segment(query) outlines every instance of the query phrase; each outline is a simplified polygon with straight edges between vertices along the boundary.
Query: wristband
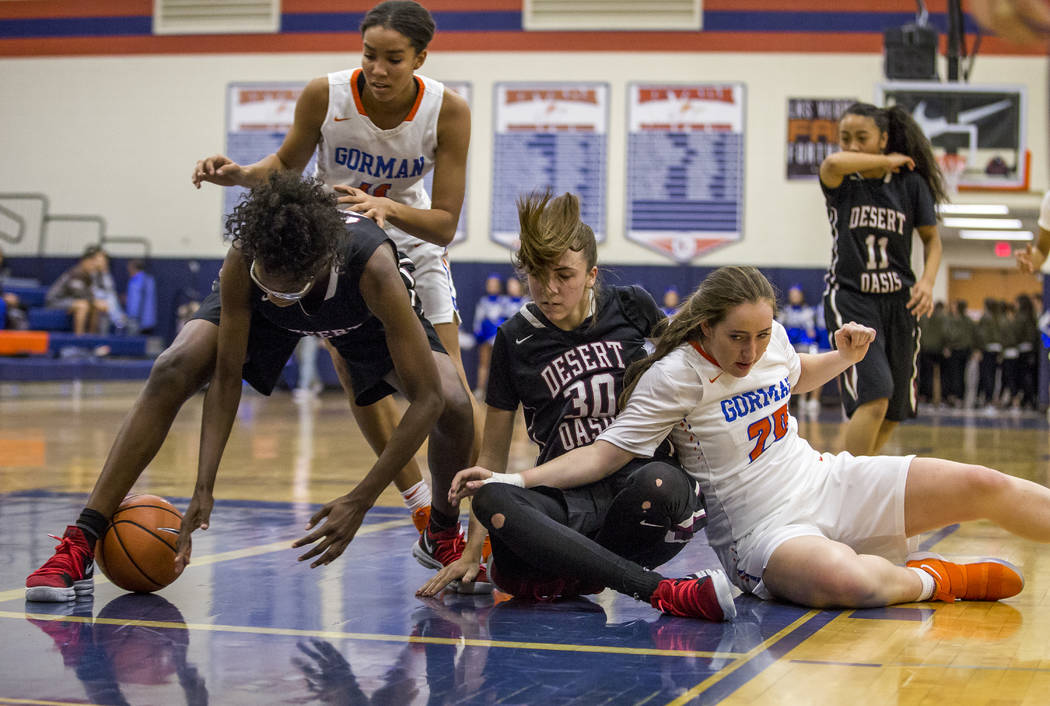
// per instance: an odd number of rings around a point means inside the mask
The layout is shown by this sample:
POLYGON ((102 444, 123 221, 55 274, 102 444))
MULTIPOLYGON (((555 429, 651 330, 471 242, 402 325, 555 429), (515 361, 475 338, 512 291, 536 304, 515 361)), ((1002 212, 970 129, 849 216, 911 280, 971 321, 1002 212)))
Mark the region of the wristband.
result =
POLYGON ((512 485, 517 487, 524 488, 524 480, 522 474, 518 473, 513 473, 509 474, 503 473, 493 473, 490 477, 484 480, 482 484, 495 483, 502 483, 512 485))

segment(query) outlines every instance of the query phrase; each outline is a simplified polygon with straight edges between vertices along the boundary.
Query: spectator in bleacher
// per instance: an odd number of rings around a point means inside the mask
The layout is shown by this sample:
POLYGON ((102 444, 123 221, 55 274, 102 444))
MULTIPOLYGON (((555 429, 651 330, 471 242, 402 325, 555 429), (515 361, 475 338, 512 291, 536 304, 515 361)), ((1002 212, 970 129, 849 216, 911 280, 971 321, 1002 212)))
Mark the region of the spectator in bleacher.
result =
POLYGON ((157 304, 156 283, 154 277, 145 271, 145 262, 140 259, 131 259, 127 264, 127 271, 129 276, 125 304, 125 310, 128 333, 149 335, 153 333, 157 324, 157 304))
POLYGON ((998 300, 989 297, 984 300, 984 311, 977 325, 977 345, 981 349, 978 380, 977 405, 986 407, 986 411, 994 410, 997 398, 996 389, 996 380, 1002 361, 1003 350, 1000 315, 1000 305, 998 300))
POLYGON ((484 285, 485 293, 476 304, 473 322, 473 329, 478 355, 475 395, 478 399, 483 399, 487 385, 493 342, 498 328, 506 319, 503 300, 503 279, 496 273, 490 273, 486 279, 484 285))
POLYGON ((24 329, 28 327, 25 309, 22 305, 20 299, 16 294, 4 291, 4 282, 10 273, 10 269, 7 265, 3 251, 0 248, 0 328, 15 329, 24 329))
POLYGON ((102 250, 95 244, 87 247, 76 265, 64 272, 49 288, 45 300, 47 307, 64 310, 72 315, 73 323, 73 333, 79 335, 104 333, 101 327, 107 323, 108 302, 96 296, 93 283, 96 273, 103 267, 102 250))
POLYGON ((120 298, 111 272, 108 254, 100 248, 98 256, 98 268, 93 276, 93 288, 95 298, 106 301, 106 310, 104 318, 100 316, 99 327, 99 332, 105 334, 111 333, 111 329, 115 329, 119 333, 123 333, 126 327, 126 316, 120 302, 120 298))
POLYGON ((967 301, 958 300, 952 313, 946 317, 944 333, 944 357, 941 370, 942 398, 946 404, 957 408, 962 407, 966 396, 965 379, 967 364, 975 346, 976 326, 967 313, 967 301))
POLYGON ((1040 345, 1040 335, 1038 325, 1038 316, 1032 298, 1026 294, 1021 294, 1016 297, 1018 315, 1015 322, 1018 332, 1018 393, 1014 401, 1014 405, 1033 410, 1038 408, 1037 390, 1038 372, 1038 352, 1040 345))
POLYGON ((670 286, 665 291, 662 299, 661 310, 666 316, 670 317, 676 314, 681 304, 679 292, 676 287, 670 286))
POLYGON ((945 305, 944 301, 936 301, 932 313, 920 319, 919 324, 921 333, 920 342, 918 381, 918 393, 920 402, 929 403, 935 403, 939 401, 939 397, 934 394, 934 382, 935 376, 939 376, 941 368, 944 363, 945 337, 945 324, 946 320, 945 305))

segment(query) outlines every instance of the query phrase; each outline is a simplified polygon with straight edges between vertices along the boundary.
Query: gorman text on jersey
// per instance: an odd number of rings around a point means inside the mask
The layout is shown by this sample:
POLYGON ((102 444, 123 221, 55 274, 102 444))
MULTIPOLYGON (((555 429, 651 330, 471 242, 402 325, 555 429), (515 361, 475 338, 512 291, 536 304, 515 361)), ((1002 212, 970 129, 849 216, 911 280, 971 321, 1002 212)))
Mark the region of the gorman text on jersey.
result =
POLYGON ((730 422, 742 418, 759 409, 788 399, 791 391, 791 385, 788 377, 783 380, 766 388, 760 388, 729 397, 721 401, 721 408, 725 421, 730 422))
POLYGON ((418 177, 423 174, 426 159, 422 156, 412 159, 407 159, 400 157, 385 158, 381 155, 374 155, 356 148, 338 147, 334 150, 334 161, 352 171, 360 172, 375 178, 397 179, 418 177))

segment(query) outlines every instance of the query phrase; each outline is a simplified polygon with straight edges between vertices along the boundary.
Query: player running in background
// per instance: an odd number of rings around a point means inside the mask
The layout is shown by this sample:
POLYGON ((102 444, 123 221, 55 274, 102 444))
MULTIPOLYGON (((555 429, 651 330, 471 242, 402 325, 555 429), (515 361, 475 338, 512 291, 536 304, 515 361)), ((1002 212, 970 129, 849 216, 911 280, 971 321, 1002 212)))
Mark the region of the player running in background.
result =
MULTIPOLYGON (((580 220, 579 199, 570 193, 554 198, 549 193, 531 195, 519 201, 520 243, 515 265, 526 276, 533 301, 499 328, 494 345, 486 401, 487 410, 480 465, 505 477, 517 409, 523 407, 528 436, 539 446, 538 464, 560 457, 572 449, 587 446, 614 421, 626 366, 646 355, 646 342, 664 318, 651 295, 639 286, 598 286, 597 247, 592 229, 580 220)), ((648 571, 671 560, 707 521, 699 487, 673 458, 670 444, 662 444, 651 459, 626 459, 613 473, 592 482, 525 488, 509 484, 489 484, 475 497, 474 513, 491 535, 490 578, 499 589, 516 596, 547 599, 598 592, 606 586, 648 602, 666 612, 718 620, 734 617, 735 608, 727 579, 719 570, 671 581, 648 571)), ((420 589, 420 595, 435 595, 451 579, 470 579, 481 555, 479 534, 471 530, 464 555, 420 589)))
POLYGON ((870 455, 880 450, 900 421, 915 416, 917 403, 914 383, 919 342, 917 319, 933 310, 932 292, 943 249, 937 228, 936 204, 947 201, 941 174, 925 135, 908 113, 898 106, 884 109, 865 103, 855 103, 846 110, 839 123, 841 151, 829 155, 820 166, 820 184, 826 199, 833 240, 832 261, 825 279, 824 304, 828 330, 837 330, 850 320, 874 329, 879 333, 867 355, 843 373, 840 384, 844 409, 848 417, 844 448, 856 455, 870 455), (916 232, 924 245, 924 268, 918 279, 911 267, 912 237, 916 232))
POLYGON ((852 321, 835 332, 836 351, 814 355, 798 354, 775 319, 776 293, 762 274, 753 267, 724 267, 709 275, 657 339, 654 354, 630 368, 625 380, 625 407, 611 426, 593 443, 519 474, 499 475, 477 468, 461 471, 453 481, 454 499, 484 491, 497 482, 536 486, 570 487, 604 478, 633 458, 650 456, 669 433, 685 469, 703 488, 709 514, 707 538, 736 586, 763 599, 775 598, 813 607, 871 607, 924 600, 995 600, 1015 595, 1024 587, 1020 570, 1001 559, 983 559, 960 565, 931 553, 910 554, 919 535, 957 522, 986 519, 1023 538, 1050 543, 1050 488, 977 465, 930 458, 817 453, 797 433, 797 421, 788 413, 789 394, 816 388, 864 358, 877 333, 852 321))

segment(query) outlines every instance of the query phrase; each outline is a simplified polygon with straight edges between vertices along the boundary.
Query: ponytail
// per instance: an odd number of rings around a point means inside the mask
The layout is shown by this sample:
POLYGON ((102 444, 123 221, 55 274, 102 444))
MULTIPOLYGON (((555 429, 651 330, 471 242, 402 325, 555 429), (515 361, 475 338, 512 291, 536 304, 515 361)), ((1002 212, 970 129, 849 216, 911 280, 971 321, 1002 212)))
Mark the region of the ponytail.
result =
POLYGON ((915 169, 926 181, 934 198, 935 203, 943 203, 949 200, 944 184, 943 176, 939 165, 934 157, 930 143, 921 128, 911 115, 898 104, 885 109, 888 120, 888 133, 887 152, 896 152, 907 155, 915 161, 915 169))

